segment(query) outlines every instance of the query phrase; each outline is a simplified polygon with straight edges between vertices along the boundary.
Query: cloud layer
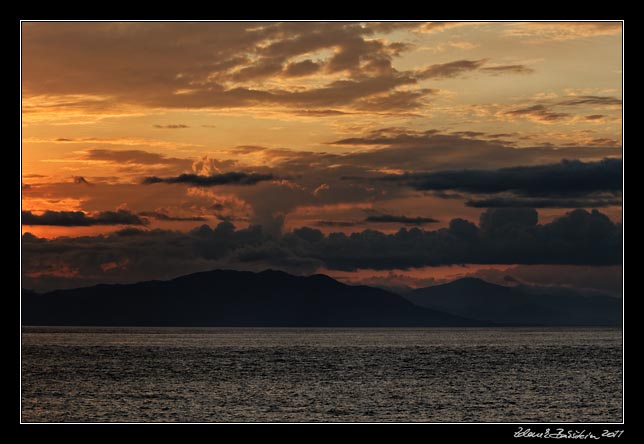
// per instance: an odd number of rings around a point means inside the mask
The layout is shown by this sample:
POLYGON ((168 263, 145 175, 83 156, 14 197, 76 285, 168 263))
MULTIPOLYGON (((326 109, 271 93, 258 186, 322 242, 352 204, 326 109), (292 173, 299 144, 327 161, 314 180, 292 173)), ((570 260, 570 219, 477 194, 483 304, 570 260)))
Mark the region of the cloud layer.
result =
POLYGON ((430 223, 435 223, 440 222, 436 219, 427 217, 418 217, 400 216, 385 214, 381 215, 376 215, 368 216, 365 220, 366 222, 387 223, 393 223, 415 225, 422 225, 430 223))
POLYGON ((166 278, 195 271, 216 268, 262 269, 274 268, 296 273, 310 273, 322 268, 347 271, 359 269, 383 270, 454 264, 546 264, 621 265, 621 228, 599 211, 574 210, 548 224, 537 225, 537 212, 532 209, 488 209, 482 214, 479 226, 462 219, 453 219, 447 228, 430 231, 403 228, 392 234, 366 230, 348 235, 337 233, 326 235, 314 228, 303 227, 279 236, 269 235, 259 225, 237 230, 230 222, 223 222, 214 228, 204 225, 189 232, 158 230, 147 231, 129 228, 106 236, 75 238, 42 239, 29 234, 23 235, 23 268, 26 287, 69 286, 103 281, 128 282, 146 279, 166 278), (121 264, 111 267, 105 272, 106 264, 121 264))
POLYGON ((153 176, 147 177, 143 180, 143 184, 155 184, 159 183, 174 184, 184 184, 205 187, 225 185, 254 185, 263 181, 275 180, 274 176, 269 174, 245 173, 241 172, 228 172, 228 173, 209 175, 211 176, 202 176, 194 174, 182 174, 178 176, 162 178, 153 176))
POLYGON ((379 180, 401 183, 418 190, 444 191, 451 190, 479 194, 509 192, 522 196, 540 197, 583 196, 597 192, 619 193, 622 188, 622 159, 605 159, 597 162, 587 162, 564 160, 557 164, 551 164, 503 168, 495 170, 459 170, 385 176, 379 180))
MULTIPOLYGON (((349 22, 267 23, 28 23, 23 26, 23 48, 28 57, 23 60, 23 84, 26 97, 37 97, 45 94, 67 98, 60 102, 63 108, 93 108, 97 110, 128 104, 154 108, 235 108, 265 105, 287 108, 345 107, 370 112, 418 109, 426 105, 424 98, 434 91, 419 84, 425 79, 441 80, 470 74, 499 75, 531 74, 533 69, 522 64, 498 65, 487 59, 461 59, 404 70, 395 68, 393 61, 415 47, 410 43, 392 40, 389 36, 394 31, 426 28, 430 24, 416 23, 353 23, 349 22), (313 77, 318 80, 313 85, 305 82, 313 77), (287 88, 283 81, 292 82, 287 88)), ((155 124, 156 128, 176 129, 187 128, 186 124, 155 124)))
POLYGON ((36 215, 29 211, 22 211, 22 225, 29 225, 66 226, 68 227, 102 225, 146 225, 149 221, 143 219, 127 210, 107 211, 100 212, 94 215, 89 215, 83 212, 77 211, 49 211, 49 210, 40 215, 36 215))

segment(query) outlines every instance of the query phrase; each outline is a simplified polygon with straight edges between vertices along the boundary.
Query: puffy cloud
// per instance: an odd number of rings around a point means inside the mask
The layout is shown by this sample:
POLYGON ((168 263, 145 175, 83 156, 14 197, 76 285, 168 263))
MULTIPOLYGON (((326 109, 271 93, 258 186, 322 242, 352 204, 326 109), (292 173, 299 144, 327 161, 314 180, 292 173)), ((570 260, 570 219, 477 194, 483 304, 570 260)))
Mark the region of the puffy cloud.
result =
POLYGON ((35 225, 66 226, 70 227, 77 226, 108 225, 144 225, 148 223, 146 219, 141 218, 127 210, 122 209, 115 211, 107 211, 99 212, 94 215, 89 215, 83 212, 77 211, 46 211, 40 215, 33 214, 31 211, 22 211, 22 225, 35 225))
POLYGON ((77 270, 72 278, 57 278, 58 285, 76 285, 94 282, 129 282, 146 279, 167 278, 194 271, 216 268, 233 268, 256 270, 274 268, 296 273, 310 273, 322 268, 348 271, 360 269, 387 270, 454 264, 542 264, 619 265, 622 257, 622 229, 599 211, 575 210, 547 224, 536 224, 537 213, 533 210, 505 209, 490 209, 482 214, 480 226, 460 219, 451 220, 449 227, 431 231, 402 228, 391 235, 369 229, 351 234, 333 233, 325 236, 318 230, 306 227, 280 235, 269 234, 258 225, 238 230, 229 222, 223 222, 214 228, 204 225, 187 233, 161 230, 122 230, 106 236, 72 238, 42 239, 27 233, 23 237, 23 266, 25 286, 32 288, 50 286, 57 270, 77 270), (103 271, 105 263, 128 264, 103 271))

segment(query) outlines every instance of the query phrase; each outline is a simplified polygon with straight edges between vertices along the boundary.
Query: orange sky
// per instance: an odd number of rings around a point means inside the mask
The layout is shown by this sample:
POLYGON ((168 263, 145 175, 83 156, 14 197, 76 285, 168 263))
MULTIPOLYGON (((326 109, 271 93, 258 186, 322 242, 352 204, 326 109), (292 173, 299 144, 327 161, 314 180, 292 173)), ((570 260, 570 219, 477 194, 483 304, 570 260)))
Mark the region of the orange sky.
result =
MULTIPOLYGON (((144 23, 130 22, 26 22, 22 24, 22 145, 23 209, 34 217, 24 220, 23 230, 42 238, 95 236, 129 228, 189 231, 197 227, 230 221, 239 229, 258 224, 277 236, 307 225, 325 233, 373 230, 389 233, 416 226, 428 230, 444 228, 456 217, 477 223, 485 207, 471 202, 522 198, 514 188, 485 194, 471 189, 428 190, 381 181, 381 176, 558 164, 563 158, 589 162, 621 157, 622 123, 622 24, 618 22, 483 23, 479 22, 333 23, 267 22, 144 23), (193 182, 141 184, 146 177, 176 178, 183 173, 229 181, 205 186, 193 182), (229 182, 232 173, 245 175, 237 183, 229 182), (392 215, 398 222, 383 220, 392 215)), ((597 189, 580 201, 562 192, 556 205, 540 194, 539 223, 549 223, 575 208, 598 209, 616 222, 621 221, 621 192, 597 189)))

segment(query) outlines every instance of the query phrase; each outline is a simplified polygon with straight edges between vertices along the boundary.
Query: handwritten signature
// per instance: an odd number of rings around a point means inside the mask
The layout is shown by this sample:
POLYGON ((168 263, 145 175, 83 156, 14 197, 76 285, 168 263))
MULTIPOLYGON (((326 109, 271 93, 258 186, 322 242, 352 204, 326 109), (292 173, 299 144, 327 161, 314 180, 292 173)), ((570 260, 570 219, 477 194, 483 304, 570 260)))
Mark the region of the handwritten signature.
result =
POLYGON ((597 435, 592 432, 584 430, 566 430, 562 428, 559 428, 552 430, 548 428, 541 432, 533 431, 529 428, 518 427, 518 431, 514 433, 514 438, 531 438, 554 439, 594 439, 596 440, 604 438, 617 438, 621 437, 624 431, 622 430, 603 430, 601 434, 597 435))

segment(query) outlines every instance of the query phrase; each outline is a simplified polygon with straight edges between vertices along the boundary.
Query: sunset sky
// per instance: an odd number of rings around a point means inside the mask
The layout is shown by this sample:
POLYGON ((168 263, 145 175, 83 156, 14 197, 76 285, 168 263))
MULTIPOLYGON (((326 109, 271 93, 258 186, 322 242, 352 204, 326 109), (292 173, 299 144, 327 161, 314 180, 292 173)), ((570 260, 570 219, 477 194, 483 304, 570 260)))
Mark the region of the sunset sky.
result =
POLYGON ((301 274, 325 273, 347 282, 415 287, 475 274, 491 281, 566 285, 619 293, 621 288, 622 114, 622 22, 366 22, 126 22, 23 22, 22 27, 22 285, 40 290, 95 284, 171 278, 186 273, 217 268, 260 270, 270 268, 301 274))

